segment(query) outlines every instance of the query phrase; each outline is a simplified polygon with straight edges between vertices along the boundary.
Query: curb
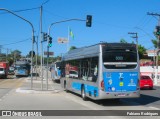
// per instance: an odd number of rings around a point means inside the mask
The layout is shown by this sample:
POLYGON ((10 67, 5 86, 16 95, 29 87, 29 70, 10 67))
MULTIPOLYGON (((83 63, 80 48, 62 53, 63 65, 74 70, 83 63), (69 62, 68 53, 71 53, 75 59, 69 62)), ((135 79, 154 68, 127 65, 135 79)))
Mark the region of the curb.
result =
POLYGON ((57 89, 53 90, 47 90, 41 91, 43 90, 38 90, 24 89, 19 88, 15 90, 17 91, 15 92, 20 93, 33 94, 50 94, 62 92, 61 90, 55 90, 57 89))

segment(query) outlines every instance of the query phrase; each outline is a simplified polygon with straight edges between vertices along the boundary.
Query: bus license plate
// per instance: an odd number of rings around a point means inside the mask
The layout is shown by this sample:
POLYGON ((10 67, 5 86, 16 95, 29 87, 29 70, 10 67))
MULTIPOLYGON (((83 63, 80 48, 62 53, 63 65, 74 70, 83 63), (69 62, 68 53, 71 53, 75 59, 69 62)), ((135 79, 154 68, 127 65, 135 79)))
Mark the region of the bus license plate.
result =
POLYGON ((146 86, 150 86, 148 85, 143 85, 146 86))

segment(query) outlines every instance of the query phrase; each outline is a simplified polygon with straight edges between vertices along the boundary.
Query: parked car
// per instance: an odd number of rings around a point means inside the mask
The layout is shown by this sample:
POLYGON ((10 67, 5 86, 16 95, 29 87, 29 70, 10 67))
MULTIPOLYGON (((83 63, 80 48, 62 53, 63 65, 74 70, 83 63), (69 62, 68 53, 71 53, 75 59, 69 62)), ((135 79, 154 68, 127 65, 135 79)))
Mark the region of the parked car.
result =
POLYGON ((140 89, 146 88, 153 89, 153 82, 152 78, 146 75, 141 75, 140 78, 140 89))
POLYGON ((78 71, 72 70, 70 71, 69 72, 69 77, 72 78, 78 78, 78 71))

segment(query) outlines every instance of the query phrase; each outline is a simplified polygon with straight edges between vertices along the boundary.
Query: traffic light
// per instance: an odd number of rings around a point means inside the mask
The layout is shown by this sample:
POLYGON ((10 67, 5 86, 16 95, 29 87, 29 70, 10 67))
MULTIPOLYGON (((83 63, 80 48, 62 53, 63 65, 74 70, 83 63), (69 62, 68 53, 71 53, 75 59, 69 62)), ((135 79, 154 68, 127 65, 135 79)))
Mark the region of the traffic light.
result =
POLYGON ((48 42, 48 46, 51 47, 52 45, 52 37, 49 36, 48 42))
POLYGON ((30 50, 29 55, 31 58, 32 56, 32 52, 33 52, 33 58, 35 56, 35 52, 33 51, 31 51, 30 50))
POLYGON ((156 32, 155 30, 156 35, 158 35, 159 37, 160 33, 160 26, 156 26, 156 32))
POLYGON ((48 37, 47 33, 43 33, 43 40, 46 41, 47 41, 47 37, 48 37))
POLYGON ((92 16, 91 15, 87 15, 86 20, 86 25, 87 27, 91 27, 92 23, 92 16))

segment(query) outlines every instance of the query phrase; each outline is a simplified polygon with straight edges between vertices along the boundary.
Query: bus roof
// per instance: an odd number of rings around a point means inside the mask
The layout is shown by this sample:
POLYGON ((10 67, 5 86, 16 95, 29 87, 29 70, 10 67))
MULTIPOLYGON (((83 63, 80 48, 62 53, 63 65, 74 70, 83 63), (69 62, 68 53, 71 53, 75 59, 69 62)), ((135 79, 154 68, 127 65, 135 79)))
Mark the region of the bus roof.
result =
POLYGON ((62 57, 62 61, 71 60, 77 59, 81 59, 85 57, 88 58, 86 57, 91 57, 98 56, 100 51, 99 45, 97 45, 99 44, 95 45, 79 48, 75 49, 68 52, 62 57))
POLYGON ((65 56, 62 57, 62 61, 64 61, 78 59, 93 57, 99 56, 100 50, 100 45, 107 47, 114 48, 125 48, 132 47, 136 47, 136 46, 135 44, 125 43, 101 43, 93 45, 80 48, 75 49, 70 51, 63 55, 65 56))
POLYGON ((20 65, 29 64, 29 62, 27 61, 16 61, 15 63, 16 65, 20 65))

